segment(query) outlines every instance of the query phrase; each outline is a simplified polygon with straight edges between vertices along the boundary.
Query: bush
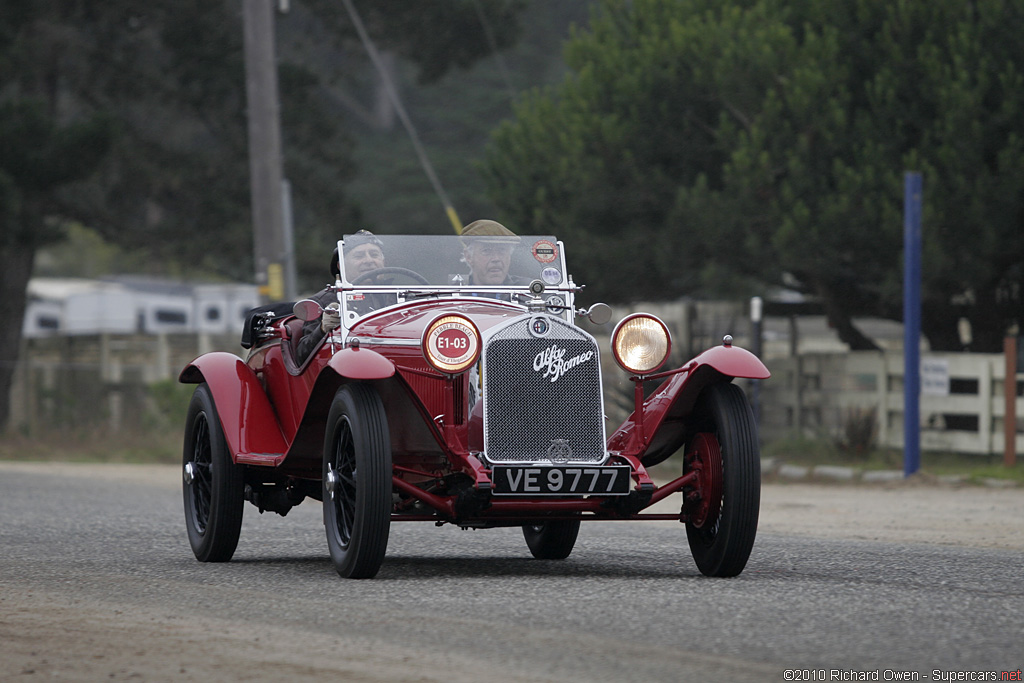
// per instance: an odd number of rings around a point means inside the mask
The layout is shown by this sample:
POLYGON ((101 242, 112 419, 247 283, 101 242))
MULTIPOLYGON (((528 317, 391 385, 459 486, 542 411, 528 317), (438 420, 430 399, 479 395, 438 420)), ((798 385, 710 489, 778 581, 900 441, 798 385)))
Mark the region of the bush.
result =
POLYGON ((147 393, 151 408, 147 412, 148 419, 153 421, 153 426, 160 428, 183 428, 188 406, 195 388, 194 385, 180 383, 172 379, 155 382, 147 387, 147 393))
POLYGON ((843 432, 838 444, 839 449, 849 460, 864 461, 868 458, 873 447, 876 433, 876 412, 874 408, 855 408, 848 408, 842 422, 843 432))

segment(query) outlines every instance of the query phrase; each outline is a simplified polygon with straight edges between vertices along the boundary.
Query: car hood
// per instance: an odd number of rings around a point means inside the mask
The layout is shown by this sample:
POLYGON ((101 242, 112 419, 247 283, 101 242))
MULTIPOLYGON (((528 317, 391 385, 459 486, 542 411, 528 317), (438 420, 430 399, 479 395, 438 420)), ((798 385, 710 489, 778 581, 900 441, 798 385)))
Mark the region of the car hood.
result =
POLYGON ((349 330, 349 335, 369 339, 420 340, 427 325, 440 315, 458 313, 471 319, 485 337, 491 327, 527 314, 521 306, 501 301, 475 297, 468 299, 445 299, 441 301, 414 302, 372 314, 358 321, 349 330))

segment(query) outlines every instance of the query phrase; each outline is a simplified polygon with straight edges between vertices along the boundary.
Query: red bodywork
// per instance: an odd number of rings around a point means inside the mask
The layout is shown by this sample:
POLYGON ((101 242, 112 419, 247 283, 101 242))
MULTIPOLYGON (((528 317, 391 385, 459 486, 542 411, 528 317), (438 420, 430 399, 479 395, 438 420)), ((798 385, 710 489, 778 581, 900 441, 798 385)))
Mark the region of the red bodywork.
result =
POLYGON ((523 308, 491 299, 448 299, 443 302, 413 302, 364 317, 350 331, 346 348, 329 338, 303 367, 296 366, 293 350, 303 323, 292 316, 276 321, 245 361, 229 353, 210 353, 197 358, 182 371, 180 381, 190 383, 206 382, 212 391, 229 449, 236 463, 250 466, 247 478, 267 484, 320 481, 327 413, 337 389, 347 382, 370 382, 376 387, 387 412, 393 455, 393 486, 404 502, 395 506, 392 521, 425 520, 475 524, 521 524, 532 519, 558 519, 560 514, 612 519, 660 518, 686 521, 685 513, 670 515, 640 514, 641 510, 678 491, 708 485, 693 471, 659 488, 644 469, 676 452, 693 434, 686 422, 702 389, 710 384, 740 378, 765 379, 770 373, 751 352, 727 344, 707 350, 678 369, 636 378, 636 410, 607 440, 611 463, 631 466, 634 492, 627 503, 610 504, 600 497, 554 499, 529 497, 491 499, 484 509, 460 510, 458 491, 446 490, 445 477, 455 473, 467 474, 476 492, 491 489, 491 472, 473 453, 482 451, 483 435, 479 401, 475 412, 467 415, 468 374, 444 376, 429 366, 419 344, 424 328, 440 313, 459 313, 471 319, 485 336, 489 328, 523 314, 523 308), (652 379, 665 380, 645 400, 641 384, 652 379))

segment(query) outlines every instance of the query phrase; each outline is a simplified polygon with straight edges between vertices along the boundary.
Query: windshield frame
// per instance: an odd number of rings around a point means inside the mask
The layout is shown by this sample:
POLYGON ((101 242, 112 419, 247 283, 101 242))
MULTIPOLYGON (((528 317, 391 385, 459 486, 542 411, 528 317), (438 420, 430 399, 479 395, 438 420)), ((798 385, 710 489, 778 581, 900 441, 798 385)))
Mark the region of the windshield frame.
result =
POLYGON ((530 235, 520 236, 511 256, 506 283, 497 285, 469 285, 458 282, 457 278, 468 277, 466 272, 446 272, 457 268, 461 271, 468 267, 461 255, 466 243, 457 235, 376 235, 385 254, 384 268, 408 268, 417 274, 419 268, 428 274, 423 277, 429 284, 422 284, 410 276, 399 274, 392 279, 402 279, 400 284, 353 284, 346 272, 344 254, 344 240, 352 235, 345 235, 337 242, 340 274, 335 284, 343 326, 348 329, 367 316, 417 301, 498 299, 494 302, 526 309, 527 304, 533 297, 529 290, 531 282, 538 280, 544 283, 544 292, 541 298, 553 304, 546 311, 573 323, 574 297, 577 289, 566 269, 564 244, 552 235, 530 235), (446 255, 446 263, 438 264, 430 260, 432 250, 446 255), (403 252, 394 263, 387 260, 388 251, 403 252), (375 300, 370 311, 359 302, 367 302, 372 296, 375 300))

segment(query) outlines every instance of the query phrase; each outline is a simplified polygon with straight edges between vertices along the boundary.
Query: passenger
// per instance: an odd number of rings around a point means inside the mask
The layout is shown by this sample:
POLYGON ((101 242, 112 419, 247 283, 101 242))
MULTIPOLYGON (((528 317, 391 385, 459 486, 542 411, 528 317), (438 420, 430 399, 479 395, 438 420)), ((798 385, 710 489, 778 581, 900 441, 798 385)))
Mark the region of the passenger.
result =
POLYGON ((468 266, 470 271, 466 281, 467 285, 481 285, 492 286, 529 284, 529 279, 509 275, 512 253, 520 241, 519 237, 498 222, 484 219, 473 222, 462 231, 463 251, 462 259, 468 266))

